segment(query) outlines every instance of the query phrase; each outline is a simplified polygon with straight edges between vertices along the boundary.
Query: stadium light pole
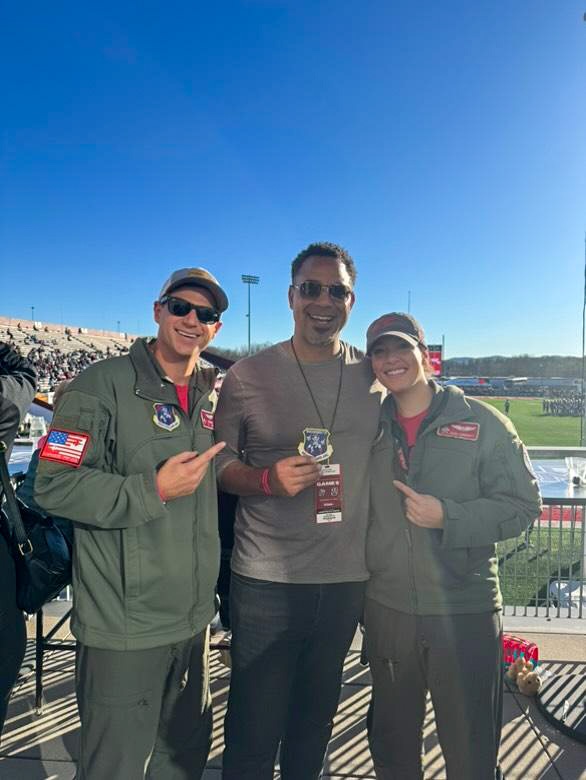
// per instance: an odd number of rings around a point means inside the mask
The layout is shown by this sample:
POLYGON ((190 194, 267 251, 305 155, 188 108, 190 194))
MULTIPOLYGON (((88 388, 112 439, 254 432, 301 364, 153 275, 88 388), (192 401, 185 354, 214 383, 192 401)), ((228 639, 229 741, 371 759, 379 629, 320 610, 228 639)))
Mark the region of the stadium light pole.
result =
MULTIPOLYGON (((580 447, 586 447, 586 369, 586 359, 585 355, 586 339, 586 232, 584 235, 584 299, 582 303, 582 394, 582 413, 580 416, 580 447)), ((583 20, 586 21, 586 13, 583 20)))
POLYGON ((34 316, 35 306, 33 305, 31 305, 31 319, 34 324, 34 316))
POLYGON ((255 285, 259 284, 260 279, 258 276, 248 275, 241 275, 242 282, 248 285, 248 311, 247 315, 248 321, 248 354, 250 354, 251 348, 251 295, 250 291, 251 285, 255 285))

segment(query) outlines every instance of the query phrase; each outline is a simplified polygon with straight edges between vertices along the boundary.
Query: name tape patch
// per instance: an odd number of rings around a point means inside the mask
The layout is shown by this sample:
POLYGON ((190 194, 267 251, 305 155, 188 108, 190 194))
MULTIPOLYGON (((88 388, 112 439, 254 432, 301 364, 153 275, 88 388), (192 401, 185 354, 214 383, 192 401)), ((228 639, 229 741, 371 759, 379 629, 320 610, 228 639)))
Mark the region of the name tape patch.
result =
POLYGON ((443 426, 442 426, 437 429, 437 435, 441 437, 455 438, 472 441, 477 441, 479 437, 479 432, 480 424, 478 423, 458 422, 443 426))
POLYGON ((91 437, 87 434, 63 430, 51 429, 39 455, 40 459, 56 462, 72 466, 76 468, 80 466, 91 437))

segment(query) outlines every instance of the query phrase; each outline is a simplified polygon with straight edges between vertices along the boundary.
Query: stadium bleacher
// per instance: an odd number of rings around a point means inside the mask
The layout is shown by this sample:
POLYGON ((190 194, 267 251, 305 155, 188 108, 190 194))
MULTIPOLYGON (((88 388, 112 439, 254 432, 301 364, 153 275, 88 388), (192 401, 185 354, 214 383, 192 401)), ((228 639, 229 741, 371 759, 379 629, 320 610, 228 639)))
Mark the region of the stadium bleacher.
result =
POLYGON ((12 345, 23 355, 31 359, 38 371, 38 390, 45 393, 51 392, 60 381, 73 377, 93 362, 126 353, 134 340, 135 336, 104 331, 100 332, 74 326, 46 324, 0 317, 0 340, 12 345))
MULTIPOLYGON (((45 394, 51 393, 62 380, 74 378, 84 369, 94 362, 127 353, 137 336, 129 334, 94 330, 77 326, 48 324, 0 316, 0 340, 13 346, 24 356, 28 357, 34 364, 38 375, 38 392, 45 394)), ((233 361, 204 352, 202 356, 204 365, 215 365, 224 372, 233 361)))

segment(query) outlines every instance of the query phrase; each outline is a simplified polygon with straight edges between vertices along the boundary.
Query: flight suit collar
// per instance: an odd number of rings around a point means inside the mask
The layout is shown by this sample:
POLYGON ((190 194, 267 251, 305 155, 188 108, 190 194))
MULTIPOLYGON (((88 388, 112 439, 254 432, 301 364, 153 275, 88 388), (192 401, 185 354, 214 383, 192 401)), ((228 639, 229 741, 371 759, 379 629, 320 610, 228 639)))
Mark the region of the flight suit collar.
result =
MULTIPOLYGON (((139 338, 135 340, 130 349, 130 357, 136 373, 135 394, 163 403, 177 404, 177 396, 174 383, 164 373, 153 354, 149 346, 154 343, 154 339, 139 338)), ((204 393, 209 393, 215 384, 216 372, 215 368, 204 368, 198 364, 189 381, 189 394, 191 398, 198 398, 204 393)))

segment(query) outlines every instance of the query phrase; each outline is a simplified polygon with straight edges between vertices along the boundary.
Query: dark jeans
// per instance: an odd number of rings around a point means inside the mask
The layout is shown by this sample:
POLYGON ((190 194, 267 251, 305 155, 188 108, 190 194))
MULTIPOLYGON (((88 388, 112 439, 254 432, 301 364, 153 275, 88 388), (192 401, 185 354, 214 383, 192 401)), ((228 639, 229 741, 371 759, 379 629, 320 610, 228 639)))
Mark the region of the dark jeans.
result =
POLYGON ((9 697, 25 653, 26 643, 26 631, 23 613, 16 606, 15 579, 15 572, 14 563, 2 534, 0 532, 0 737, 4 725, 9 697))
POLYGON ((231 586, 232 672, 227 714, 225 723, 224 780, 272 780, 277 750, 281 743, 280 762, 282 780, 314 780, 320 776, 338 702, 343 664, 363 609, 364 583, 308 584, 284 584, 246 578, 233 573, 231 586))
POLYGON ((494 780, 501 732, 503 675, 502 658, 502 617, 500 612, 460 615, 417 616, 399 612, 367 599, 365 606, 365 623, 373 690, 368 719, 368 736, 377 780, 417 780, 422 777, 422 736, 427 690, 431 693, 439 740, 443 753, 449 780, 494 780))

